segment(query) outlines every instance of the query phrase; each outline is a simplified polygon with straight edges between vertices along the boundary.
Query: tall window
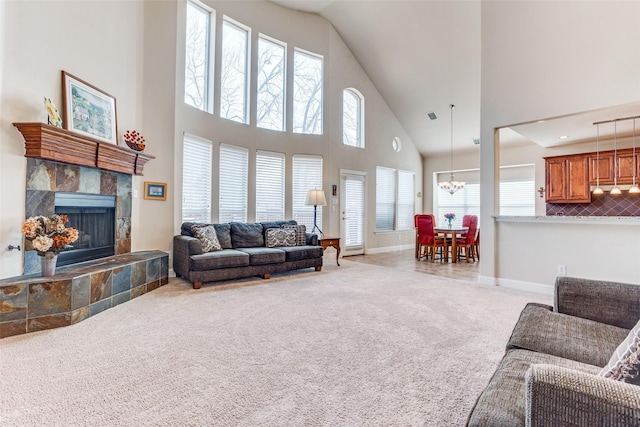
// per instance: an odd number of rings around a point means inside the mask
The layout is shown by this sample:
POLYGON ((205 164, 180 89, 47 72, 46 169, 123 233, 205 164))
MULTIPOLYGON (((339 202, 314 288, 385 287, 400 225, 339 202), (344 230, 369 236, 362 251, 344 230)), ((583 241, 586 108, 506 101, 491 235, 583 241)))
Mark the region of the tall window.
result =
POLYGON ((285 83, 285 70, 286 46, 281 43, 271 40, 262 35, 258 38, 257 97, 257 127, 280 131, 284 131, 285 83))
POLYGON ((408 171, 398 170, 398 180, 397 201, 398 205, 397 222, 396 230, 410 230, 414 228, 415 201, 414 200, 414 173, 408 171))
POLYGON ((396 219, 396 175, 394 169, 378 166, 376 169, 376 231, 390 231, 394 230, 396 219))
POLYGON ((467 181, 463 189, 458 191, 452 195, 445 191, 438 188, 436 194, 438 203, 436 211, 436 224, 444 227, 445 221, 444 215, 451 212, 455 213, 456 217, 452 224, 455 226, 462 226, 462 217, 467 214, 479 216, 480 212, 480 186, 479 182, 471 182, 467 181))
POLYGON ((500 215, 527 216, 535 216, 535 186, 534 179, 522 179, 518 180, 500 181, 500 215))
POLYGON ((185 133, 183 144, 183 173, 182 196, 182 222, 211 222, 211 177, 212 155, 212 144, 210 141, 186 134, 185 133))
POLYGON ((294 133, 322 135, 323 130, 323 110, 322 106, 323 98, 323 57, 296 49, 294 53, 293 102, 293 129, 294 133))
POLYGON ((285 180, 285 156, 281 153, 275 153, 263 151, 258 151, 256 157, 256 222, 284 220, 284 202, 285 180))
POLYGON ((353 89, 345 89, 343 92, 343 144, 360 148, 364 148, 364 110, 363 106, 364 102, 363 96, 353 89))
POLYGON ((225 18, 223 23, 222 40, 221 77, 220 114, 222 118, 244 123, 248 123, 247 107, 248 103, 248 76, 249 30, 225 18))
POLYGON ((248 149, 225 144, 221 144, 220 149, 220 163, 219 186, 220 197, 219 204, 219 222, 247 222, 248 162, 248 149))
POLYGON ((205 111, 211 112, 212 108, 209 91, 210 71, 210 47, 212 12, 189 0, 187 7, 185 49, 185 94, 184 103, 205 111))
MULTIPOLYGON (((292 196, 293 206, 292 218, 300 224, 304 224, 310 232, 314 225, 313 219, 314 213, 314 207, 305 205, 308 190, 322 189, 322 180, 323 160, 321 156, 303 155, 294 155, 292 168, 293 174, 293 192, 292 196)), ((322 214, 323 210, 322 206, 317 206, 317 224, 322 230, 322 214)))

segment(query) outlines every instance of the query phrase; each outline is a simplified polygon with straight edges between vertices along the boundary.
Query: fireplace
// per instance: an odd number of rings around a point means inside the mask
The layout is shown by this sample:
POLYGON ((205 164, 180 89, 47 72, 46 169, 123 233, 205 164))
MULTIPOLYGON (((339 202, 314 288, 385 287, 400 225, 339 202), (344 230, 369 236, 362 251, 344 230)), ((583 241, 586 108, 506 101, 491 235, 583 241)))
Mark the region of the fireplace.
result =
POLYGON ((61 266, 99 258, 115 255, 116 233, 116 197, 112 195, 55 192, 55 213, 68 215, 68 221, 67 225, 78 230, 79 234, 77 241, 71 244, 71 249, 59 253, 57 265, 61 266))

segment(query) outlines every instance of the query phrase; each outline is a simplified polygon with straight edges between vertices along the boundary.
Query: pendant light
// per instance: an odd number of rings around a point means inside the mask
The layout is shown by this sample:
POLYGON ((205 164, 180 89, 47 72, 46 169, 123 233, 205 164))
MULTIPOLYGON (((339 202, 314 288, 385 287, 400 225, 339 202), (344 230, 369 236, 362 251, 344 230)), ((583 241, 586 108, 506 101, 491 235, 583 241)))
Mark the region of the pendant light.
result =
POLYGON ((601 195, 604 193, 602 188, 600 187, 599 178, 599 171, 600 167, 599 158, 599 124, 597 124, 597 151, 596 172, 596 188, 591 192, 595 195, 601 195))
POLYGON ((453 169, 453 111, 455 107, 455 104, 450 104, 451 116, 451 125, 450 136, 451 140, 450 157, 450 181, 440 182, 438 184, 441 189, 448 192, 452 195, 457 191, 464 188, 465 182, 456 181, 454 176, 453 169))
POLYGON ((636 130, 636 117, 633 120, 633 134, 632 138, 633 144, 633 155, 632 159, 633 169, 633 183, 629 190, 629 194, 636 194, 640 193, 640 188, 636 182, 637 167, 636 148, 635 142, 636 130))
POLYGON ((617 121, 618 120, 614 121, 614 187, 610 190, 610 195, 618 195, 622 194, 620 189, 617 185, 617 173, 618 175, 617 166, 618 162, 617 155, 617 121))

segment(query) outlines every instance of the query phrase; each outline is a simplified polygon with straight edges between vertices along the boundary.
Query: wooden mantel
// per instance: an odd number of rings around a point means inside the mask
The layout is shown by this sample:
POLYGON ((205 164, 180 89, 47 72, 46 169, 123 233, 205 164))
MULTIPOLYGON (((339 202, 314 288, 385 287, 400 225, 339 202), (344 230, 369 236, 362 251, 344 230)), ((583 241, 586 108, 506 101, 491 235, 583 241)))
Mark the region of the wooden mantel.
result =
POLYGON ((25 157, 39 158, 77 165, 93 167, 128 174, 142 175, 144 164, 155 157, 93 138, 81 135, 68 130, 59 128, 48 124, 35 122, 12 124, 21 132, 25 140, 25 157))

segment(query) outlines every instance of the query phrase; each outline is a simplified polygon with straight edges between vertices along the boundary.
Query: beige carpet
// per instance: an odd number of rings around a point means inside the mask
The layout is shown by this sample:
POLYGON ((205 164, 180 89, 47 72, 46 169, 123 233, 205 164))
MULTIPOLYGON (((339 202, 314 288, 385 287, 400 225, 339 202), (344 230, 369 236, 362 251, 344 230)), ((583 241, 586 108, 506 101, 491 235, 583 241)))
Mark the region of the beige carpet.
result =
POLYGON ((348 426, 462 426, 476 397, 485 386, 501 356, 519 312, 528 301, 550 302, 550 297, 502 289, 343 260, 338 268, 333 257, 326 259, 322 273, 309 270, 274 276, 269 280, 256 279, 195 290, 177 278, 157 290, 69 327, 0 339, 0 425, 7 426, 348 426))

